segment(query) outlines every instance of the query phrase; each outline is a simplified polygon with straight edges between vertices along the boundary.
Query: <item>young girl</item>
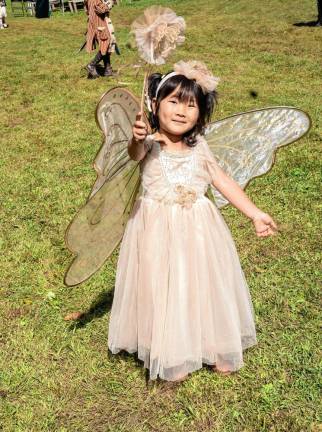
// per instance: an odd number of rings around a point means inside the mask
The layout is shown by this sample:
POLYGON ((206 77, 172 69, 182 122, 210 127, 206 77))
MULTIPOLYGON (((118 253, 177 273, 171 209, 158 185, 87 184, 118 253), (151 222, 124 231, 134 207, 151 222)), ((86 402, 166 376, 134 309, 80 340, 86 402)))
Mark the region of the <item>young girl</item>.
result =
POLYGON ((161 378, 172 381, 180 381, 190 373, 201 368, 203 363, 211 365, 216 370, 226 374, 243 367, 243 350, 257 343, 251 301, 248 289, 231 234, 217 207, 204 195, 211 183, 237 208, 253 222, 258 237, 265 237, 273 234, 276 226, 272 218, 254 205, 235 181, 228 177, 218 164, 202 135, 206 124, 210 119, 216 100, 215 86, 217 81, 204 66, 195 69, 188 63, 181 62, 180 67, 163 77, 159 73, 149 76, 149 97, 152 103, 151 125, 156 129, 154 135, 147 135, 147 128, 139 112, 133 128, 133 139, 129 144, 128 151, 131 158, 141 163, 142 194, 136 202, 125 231, 119 255, 114 298, 109 327, 109 348, 113 354, 125 349, 129 353, 138 352, 138 356, 149 370, 151 379, 161 378))

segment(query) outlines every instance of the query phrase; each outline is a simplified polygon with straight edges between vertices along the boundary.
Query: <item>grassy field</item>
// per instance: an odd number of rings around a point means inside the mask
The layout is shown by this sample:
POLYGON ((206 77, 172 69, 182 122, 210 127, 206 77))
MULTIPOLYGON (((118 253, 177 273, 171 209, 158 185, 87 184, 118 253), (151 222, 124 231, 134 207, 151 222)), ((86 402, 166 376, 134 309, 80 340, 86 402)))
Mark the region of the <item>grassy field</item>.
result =
MULTIPOLYGON (((131 355, 110 356, 107 351, 107 333, 117 258, 117 252, 99 273, 80 287, 65 288, 62 277, 72 258, 64 243, 65 229, 79 207, 83 204, 96 177, 91 164, 102 140, 94 119, 94 108, 101 94, 118 83, 117 79, 87 80, 81 68, 91 57, 84 52, 77 54, 86 26, 85 14, 54 13, 49 20, 8 17, 9 28, 0 32, 1 67, 0 72, 1 231, 0 284, 0 430, 7 432, 86 432, 163 432, 182 431, 197 432, 322 431, 321 408, 319 397, 319 302, 319 175, 321 152, 321 65, 322 29, 294 24, 316 19, 316 6, 313 0, 198 0, 159 1, 173 8, 187 20, 186 42, 170 60, 194 58, 204 60, 221 79, 219 105, 215 117, 220 118, 236 112, 272 105, 293 105, 308 111, 314 126, 304 139, 279 151, 275 165, 268 175, 254 180, 246 190, 258 206, 271 213, 281 226, 281 232, 274 239, 257 239, 249 222, 233 208, 224 209, 223 214, 232 231, 250 288, 255 310, 259 344, 245 353, 245 367, 237 374, 226 377, 216 375, 206 368, 194 373, 184 384, 149 383, 142 365, 131 355), (65 322, 64 315, 75 311, 84 312, 80 322, 65 322), (257 98, 251 97, 250 91, 257 91, 257 98)), ((137 62, 136 52, 127 47, 129 24, 151 2, 147 0, 124 1, 112 12, 122 56, 113 58, 114 68, 137 62)), ((135 70, 129 66, 122 69, 119 79, 138 95, 141 79, 135 79, 135 70)))

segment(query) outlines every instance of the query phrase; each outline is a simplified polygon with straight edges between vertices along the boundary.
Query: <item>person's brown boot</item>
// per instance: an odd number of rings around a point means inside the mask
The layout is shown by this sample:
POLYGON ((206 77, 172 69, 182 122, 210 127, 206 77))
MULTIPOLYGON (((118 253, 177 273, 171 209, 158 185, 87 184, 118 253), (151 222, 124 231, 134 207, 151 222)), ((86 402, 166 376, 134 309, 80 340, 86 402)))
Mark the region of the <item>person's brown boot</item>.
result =
POLYGON ((114 73, 112 68, 111 65, 108 64, 105 68, 103 75, 105 77, 115 76, 114 75, 114 73))
POLYGON ((89 63, 89 64, 85 66, 86 71, 87 69, 88 74, 88 78, 95 79, 95 78, 99 78, 99 74, 98 73, 95 65, 91 63, 89 63))
POLYGON ((85 67, 88 73, 88 78, 91 79, 99 78, 100 75, 99 75, 97 71, 96 66, 103 58, 103 56, 101 53, 101 51, 98 51, 96 55, 92 61, 87 65, 85 67))

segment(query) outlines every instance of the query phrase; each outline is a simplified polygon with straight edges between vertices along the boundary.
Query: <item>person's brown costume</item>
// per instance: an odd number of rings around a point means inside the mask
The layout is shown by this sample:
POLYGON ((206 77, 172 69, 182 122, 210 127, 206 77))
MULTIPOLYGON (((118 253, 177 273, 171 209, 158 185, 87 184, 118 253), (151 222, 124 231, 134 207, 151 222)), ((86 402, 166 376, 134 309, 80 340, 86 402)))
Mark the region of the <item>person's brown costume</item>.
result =
POLYGON ((89 78, 95 78, 99 77, 96 66, 102 59, 104 63, 104 76, 111 76, 113 73, 110 61, 110 54, 115 51, 115 39, 113 26, 109 16, 109 12, 116 3, 116 0, 85 0, 85 9, 88 16, 88 25, 86 37, 86 51, 89 53, 96 49, 98 43, 99 50, 94 58, 86 67, 89 78))

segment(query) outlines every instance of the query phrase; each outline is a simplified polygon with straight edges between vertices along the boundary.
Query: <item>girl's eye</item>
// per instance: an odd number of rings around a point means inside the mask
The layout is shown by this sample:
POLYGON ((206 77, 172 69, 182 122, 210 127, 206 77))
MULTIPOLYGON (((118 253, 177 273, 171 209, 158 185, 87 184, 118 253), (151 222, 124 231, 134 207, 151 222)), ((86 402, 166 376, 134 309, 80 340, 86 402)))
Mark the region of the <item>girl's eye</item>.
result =
POLYGON ((175 103, 176 105, 177 101, 178 100, 172 99, 168 102, 173 103, 175 103))

